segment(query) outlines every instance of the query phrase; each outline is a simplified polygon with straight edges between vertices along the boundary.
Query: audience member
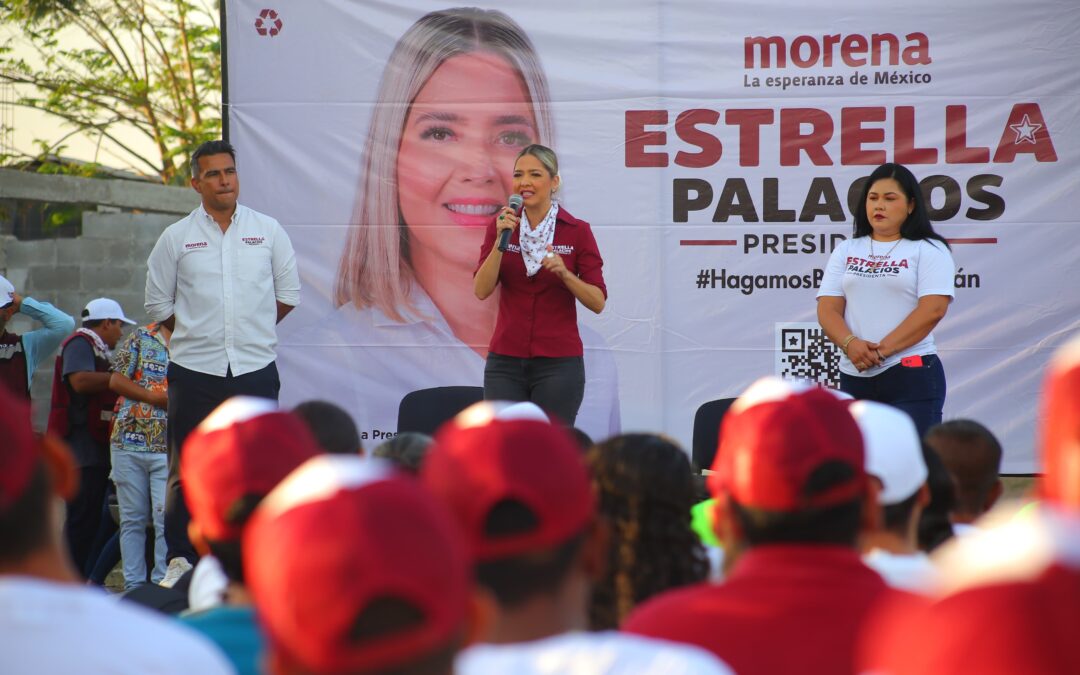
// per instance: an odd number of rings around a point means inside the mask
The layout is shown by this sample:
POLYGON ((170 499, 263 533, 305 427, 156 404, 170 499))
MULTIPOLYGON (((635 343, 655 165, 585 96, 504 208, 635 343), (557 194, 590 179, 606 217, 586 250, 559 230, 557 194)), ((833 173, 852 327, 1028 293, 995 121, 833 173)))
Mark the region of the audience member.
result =
POLYGON ((597 519, 589 475, 575 440, 562 428, 538 419, 499 419, 499 404, 481 403, 467 409, 440 430, 421 470, 421 480, 454 515, 476 560, 476 582, 494 596, 498 610, 496 621, 486 640, 493 644, 476 646, 464 651, 458 665, 460 674, 550 672, 550 664, 577 663, 575 673, 647 673, 649 664, 663 664, 673 672, 724 673, 711 657, 699 651, 612 632, 566 634, 587 629, 591 584, 602 576, 607 554, 607 531, 597 519), (636 659, 629 670, 615 670, 614 655, 634 653, 636 659))
POLYGON ((472 589, 470 563, 462 537, 444 510, 414 480, 395 471, 386 461, 343 455, 322 455, 304 463, 267 496, 252 518, 243 537, 245 575, 269 640, 269 673, 395 673, 415 675, 447 675, 453 672, 454 655, 482 631, 491 609, 472 589))
POLYGON ((667 437, 651 434, 625 434, 596 445, 586 456, 599 500, 599 513, 608 523, 611 533, 605 574, 593 587, 589 612, 591 630, 615 629, 636 605, 665 590, 704 581, 709 573, 709 564, 702 544, 691 528, 691 511, 696 495, 690 463, 685 451, 667 437))
POLYGON ((240 185, 233 148, 227 141, 215 140, 202 143, 191 156, 191 186, 201 196, 201 204, 184 218, 169 226, 161 235, 147 259, 145 310, 150 317, 175 330, 168 374, 168 419, 169 474, 166 491, 165 531, 168 565, 165 581, 170 586, 192 566, 197 556, 187 536, 188 515, 179 473, 180 453, 187 435, 222 402, 234 396, 257 396, 277 400, 280 386, 275 360, 276 326, 300 301, 300 284, 294 252, 287 233, 276 220, 237 203, 240 185))
POLYGON ((740 674, 800 672, 853 673, 857 633, 866 614, 891 592, 881 577, 863 564, 855 548, 859 533, 874 526, 879 512, 875 486, 865 475, 863 439, 844 402, 822 389, 765 378, 754 384, 732 405, 723 422, 709 486, 717 500, 717 526, 727 551, 746 545, 723 584, 703 584, 666 593, 640 606, 623 625, 626 631, 699 645, 719 656, 740 674))
POLYGON ((112 350, 122 338, 123 324, 132 324, 116 301, 104 297, 89 301, 82 313, 82 326, 63 341, 60 355, 55 364, 48 428, 53 433, 66 441, 73 453, 79 472, 78 491, 69 502, 64 528, 70 553, 80 574, 86 576, 96 560, 96 554, 91 560, 92 546, 101 524, 110 469, 109 432, 116 396, 109 388, 112 350))
POLYGON ((9 280, 0 275, 0 386, 6 385, 9 389, 29 399, 32 379, 38 365, 58 348, 64 338, 75 329, 74 319, 46 302, 40 302, 28 297, 19 296, 9 280), (20 335, 6 331, 7 327, 15 313, 20 313, 42 323, 43 327, 20 335))
POLYGON ((925 441, 938 455, 953 480, 956 490, 956 504, 950 515, 955 533, 962 534, 970 531, 973 522, 991 509, 1003 493, 1003 485, 999 475, 1003 454, 1000 443, 990 430, 976 421, 967 419, 955 419, 932 427, 928 432, 925 441))
POLYGON ((301 403, 293 409, 293 413, 305 423, 323 452, 334 454, 364 455, 364 451, 359 434, 351 415, 341 407, 328 401, 313 400, 301 403))
POLYGON ((164 495, 167 475, 166 412, 167 405, 166 378, 171 331, 161 324, 153 323, 137 329, 124 340, 114 353, 109 389, 119 396, 110 438, 112 477, 116 490, 120 521, 120 546, 125 588, 129 589, 146 582, 146 528, 153 525, 155 536, 152 548, 154 564, 149 578, 155 583, 161 582, 165 574, 164 495))
POLYGON ((86 587, 70 562, 60 528, 63 517, 61 500, 73 497, 78 479, 72 458, 64 444, 52 435, 36 441, 30 426, 30 406, 0 386, 0 507, 0 669, 7 673, 165 673, 211 675, 233 672, 225 658, 211 645, 192 632, 146 610, 110 599, 103 591, 86 587))
POLYGON ((402 432, 376 446, 372 452, 372 456, 384 459, 394 464, 400 469, 415 476, 419 474, 421 466, 433 440, 431 436, 418 432, 402 432))
POLYGON ((926 484, 928 473, 918 433, 909 415, 893 407, 870 401, 859 401, 851 404, 849 410, 859 426, 863 436, 866 459, 866 473, 879 482, 878 502, 882 510, 878 527, 862 534, 863 561, 879 573, 891 586, 910 591, 927 592, 934 582, 935 570, 927 555, 918 548, 917 529, 922 510, 930 502, 929 489, 926 484))
MULTIPOLYGON (((243 564, 242 535, 245 524, 261 500, 291 471, 321 451, 305 424, 294 414, 278 410, 276 403, 268 399, 235 396, 218 407, 188 436, 181 454, 181 473, 191 518, 189 528, 190 538, 198 553, 205 559, 209 556, 219 562, 228 579, 224 603, 197 613, 183 616, 181 620, 208 637, 224 650, 239 673, 258 673, 263 642, 245 582, 243 564)), ((273 568, 277 564, 268 559, 263 563, 273 568)))
POLYGON ((880 629, 866 669, 899 675, 959 673, 1045 675, 1080 672, 1080 653, 1074 645, 1080 621, 1080 338, 1064 346, 1052 359, 1044 386, 1040 451, 1044 473, 1040 486, 1042 501, 1036 509, 998 509, 982 522, 979 530, 946 545, 938 556, 950 593, 934 603, 903 607, 878 622, 880 629))
POLYGON ((954 536, 950 515, 955 510, 956 494, 953 480, 935 451, 923 442, 922 447, 923 457, 928 470, 927 483, 930 494, 930 502, 921 512, 918 527, 919 548, 926 553, 930 553, 954 536))

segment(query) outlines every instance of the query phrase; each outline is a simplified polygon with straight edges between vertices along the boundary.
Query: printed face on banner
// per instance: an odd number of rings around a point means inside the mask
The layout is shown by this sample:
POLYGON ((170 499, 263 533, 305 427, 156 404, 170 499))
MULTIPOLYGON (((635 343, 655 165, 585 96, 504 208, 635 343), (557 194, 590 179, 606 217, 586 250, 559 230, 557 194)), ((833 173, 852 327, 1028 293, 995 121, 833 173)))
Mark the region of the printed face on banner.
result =
MULTIPOLYGON (((472 270, 475 265, 485 227, 489 225, 509 195, 514 161, 519 151, 534 140, 536 124, 526 88, 516 70, 500 56, 486 53, 475 53, 452 57, 439 66, 420 90, 407 115, 398 157, 397 174, 401 214, 408 228, 414 264, 423 260, 442 261, 472 270)), ((416 270, 422 278, 425 271, 416 270)))
POLYGON ((903 224, 914 208, 914 201, 907 197, 897 180, 890 178, 884 178, 875 182, 868 191, 866 203, 866 213, 876 238, 881 239, 888 239, 897 237, 903 224))

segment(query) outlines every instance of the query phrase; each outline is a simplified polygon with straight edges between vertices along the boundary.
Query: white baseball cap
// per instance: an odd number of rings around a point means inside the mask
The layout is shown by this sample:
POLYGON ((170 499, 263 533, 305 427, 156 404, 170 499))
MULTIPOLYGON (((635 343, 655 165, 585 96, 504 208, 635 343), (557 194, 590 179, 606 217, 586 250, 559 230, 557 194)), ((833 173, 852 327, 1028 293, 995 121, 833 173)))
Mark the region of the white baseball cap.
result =
POLYGON ((14 301, 15 289, 11 282, 4 277, 0 275, 0 308, 4 308, 14 301))
POLYGON ((98 298, 88 302, 81 316, 82 321, 97 320, 118 320, 134 326, 136 322, 126 318, 119 303, 114 300, 106 298, 98 298))
POLYGON ((899 503, 915 494, 927 480, 928 470, 922 452, 921 443, 915 424, 906 413, 891 406, 871 401, 856 401, 850 405, 849 410, 862 432, 865 449, 866 473, 876 477, 884 484, 877 500, 881 505, 887 506, 899 503))

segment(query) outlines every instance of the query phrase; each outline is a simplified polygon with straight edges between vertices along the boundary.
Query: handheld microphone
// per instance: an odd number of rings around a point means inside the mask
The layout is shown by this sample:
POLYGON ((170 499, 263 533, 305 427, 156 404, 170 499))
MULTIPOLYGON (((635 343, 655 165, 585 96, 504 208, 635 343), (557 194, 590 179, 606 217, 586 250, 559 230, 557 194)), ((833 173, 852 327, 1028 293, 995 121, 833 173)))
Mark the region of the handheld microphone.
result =
MULTIPOLYGON (((518 194, 512 194, 509 198, 508 205, 513 211, 515 216, 520 216, 523 206, 523 198, 518 194)), ((501 232, 498 247, 499 252, 505 252, 508 246, 510 237, 512 230, 506 229, 501 232)))

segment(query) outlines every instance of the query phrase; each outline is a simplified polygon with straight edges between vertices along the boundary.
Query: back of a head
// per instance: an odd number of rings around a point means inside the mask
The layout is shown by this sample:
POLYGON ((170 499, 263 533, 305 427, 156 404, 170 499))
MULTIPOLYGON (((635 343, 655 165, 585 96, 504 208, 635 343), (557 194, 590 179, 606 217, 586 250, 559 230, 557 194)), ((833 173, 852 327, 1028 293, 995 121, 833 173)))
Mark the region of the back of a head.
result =
POLYGON ((532 419, 498 420, 491 405, 483 403, 468 408, 439 431, 421 470, 421 481, 447 506, 462 527, 477 563, 477 580, 491 590, 504 608, 515 606, 537 594, 549 592, 563 580, 594 516, 594 500, 588 473, 576 443, 560 426, 532 419))
POLYGON ((1003 454, 1000 443, 990 430, 978 422, 968 419, 955 419, 933 426, 927 433, 926 442, 936 453, 953 479, 956 487, 956 514, 963 520, 971 520, 983 514, 992 506, 999 491, 999 475, 1003 454))
POLYGON ((363 454, 363 447, 354 421, 347 411, 333 403, 320 400, 310 400, 297 405, 292 412, 304 422, 322 450, 332 454, 363 454))
POLYGON ((306 462, 283 481, 259 506, 244 534, 244 561, 249 588, 269 641, 272 660, 279 672, 335 673, 350 672, 450 673, 454 656, 467 638, 471 587, 470 561, 457 529, 445 510, 414 480, 398 472, 386 461, 341 455, 320 455, 306 462))
POLYGON ((418 432, 401 432, 375 447, 371 452, 372 456, 385 459, 391 462, 403 470, 414 475, 418 475, 424 459, 433 441, 429 435, 418 432))
POLYGON ((243 582, 240 545, 242 530, 259 502, 286 476, 299 465, 319 453, 319 448, 303 422, 293 414, 279 409, 273 400, 248 397, 235 397, 226 401, 207 417, 186 440, 181 455, 180 471, 185 487, 184 495, 191 513, 192 521, 232 581, 243 582))
POLYGON ((881 487, 878 493, 878 501, 883 511, 883 528, 907 540, 915 509, 918 493, 926 483, 929 473, 918 432, 913 421, 905 412, 888 405, 871 401, 857 401, 850 404, 849 410, 863 434, 867 473, 880 481, 881 487))
POLYGON ((651 434, 624 434, 594 446, 587 455, 599 501, 599 514, 607 520, 611 530, 607 569, 603 578, 594 586, 590 611, 590 627, 595 630, 616 628, 637 604, 663 591, 704 580, 710 570, 703 546, 690 527, 691 510, 697 495, 690 464, 685 451, 669 438, 651 434))
POLYGON ((1043 499, 1056 507, 1076 514, 1080 512, 1080 337, 1076 337, 1057 352, 1050 363, 1043 390, 1042 409, 1044 422, 1040 431, 1040 450, 1044 474, 1040 486, 1040 492, 1043 499))
POLYGON ((709 483, 712 493, 719 501, 729 505, 739 524, 746 546, 786 543, 804 543, 854 546, 861 524, 861 509, 869 489, 864 467, 864 443, 859 429, 848 411, 846 401, 819 387, 767 377, 756 382, 733 403, 722 423, 718 449, 709 483))

